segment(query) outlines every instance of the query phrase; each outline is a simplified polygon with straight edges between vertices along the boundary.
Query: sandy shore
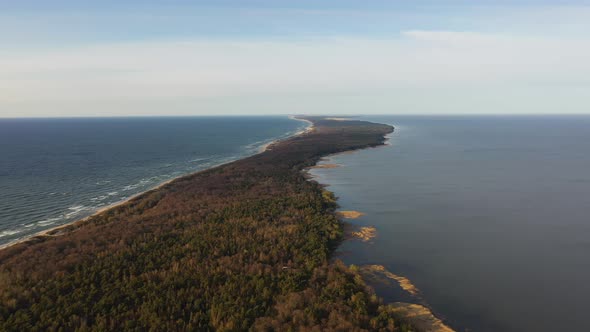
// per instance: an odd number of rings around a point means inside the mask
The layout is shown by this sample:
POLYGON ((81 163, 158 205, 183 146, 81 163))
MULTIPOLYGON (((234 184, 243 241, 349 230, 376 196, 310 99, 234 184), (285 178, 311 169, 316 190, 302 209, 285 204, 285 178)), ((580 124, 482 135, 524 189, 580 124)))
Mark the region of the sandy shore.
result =
POLYGON ((341 121, 348 121, 353 120, 352 118, 342 117, 328 117, 330 118, 326 118, 326 120, 341 121))
MULTIPOLYGON (((178 179, 195 174, 206 170, 202 170, 197 172, 184 175, 171 179, 161 183, 154 187, 142 192, 138 193, 127 198, 119 201, 100 208, 90 215, 80 219, 50 228, 43 230, 26 237, 6 244, 0 245, 0 250, 7 248, 14 245, 28 241, 36 237, 45 236, 56 236, 49 233, 59 232, 59 230, 85 221, 106 211, 111 209, 122 205, 127 203, 140 196, 152 191, 157 190, 178 179)), ((221 166, 219 165, 213 167, 221 166)))
POLYGON ((341 167, 341 165, 337 164, 320 164, 310 167, 312 169, 328 169, 341 167))
POLYGON ((336 212, 337 215, 342 218, 349 219, 357 219, 365 215, 364 213, 358 211, 354 211, 350 210, 352 211, 340 211, 336 212))
POLYGON ((397 302, 392 304, 391 303, 392 312, 401 317, 401 320, 409 322, 420 331, 439 332, 456 332, 437 317, 433 313, 428 307, 418 304, 397 302))
POLYGON ((259 152, 260 153, 272 149, 272 146, 283 140, 296 136, 302 135, 310 132, 314 130, 314 126, 312 122, 308 120, 304 119, 298 118, 295 116, 289 116, 289 119, 300 121, 308 123, 308 125, 305 129, 301 130, 290 136, 286 138, 278 139, 271 142, 267 143, 260 147, 259 152))
MULTIPOLYGON (((0 246, 0 251, 11 246, 28 241, 36 237, 49 236, 57 236, 50 233, 58 233, 59 230, 88 220, 93 217, 101 214, 109 210, 127 203, 149 192, 157 190, 177 180, 203 172, 213 168, 228 164, 235 161, 231 161, 212 166, 206 169, 191 173, 185 174, 161 183, 145 191, 138 193, 127 198, 100 208, 90 215, 80 219, 50 228, 38 232, 24 238, 20 239, 1 245, 0 246)), ((278 142, 292 137, 305 134, 314 130, 314 126, 312 122, 308 120, 299 118, 295 116, 289 116, 289 119, 306 122, 309 125, 303 130, 299 131, 292 135, 286 138, 278 139, 261 146, 258 153, 261 153, 269 149, 278 142)))
MULTIPOLYGON (((427 305, 412 303, 396 302, 390 304, 390 310, 398 315, 408 322, 424 331, 443 332, 454 332, 454 330, 445 324, 442 320, 437 317, 427 305)), ((395 282, 401 289, 422 302, 420 291, 408 278, 394 274, 381 265, 367 265, 360 268, 363 279, 386 284, 389 282, 395 282)), ((345 227, 345 234, 348 239, 355 239, 365 242, 369 242, 377 236, 377 231, 375 227, 371 226, 356 226, 348 223, 345 227)), ((350 154, 355 153, 360 150, 352 150, 329 155, 325 157, 315 166, 309 167, 307 171, 315 169, 330 169, 342 166, 331 162, 331 157, 343 154, 350 154)), ((347 219, 357 219, 365 214, 358 211, 337 211, 336 213, 340 218, 347 219)), ((387 134, 385 138, 384 146, 392 146, 391 139, 394 134, 387 134)), ((351 119, 343 118, 329 118, 332 120, 345 121, 351 119)), ((308 177, 318 179, 312 173, 308 177)))
POLYGON ((371 226, 363 226, 355 230, 351 230, 348 235, 349 240, 350 239, 356 239, 360 240, 364 242, 369 242, 376 237, 377 237, 377 231, 375 227, 371 226))
POLYGON ((372 278, 385 284, 389 281, 393 281, 397 283, 403 290, 407 292, 413 296, 418 296, 420 291, 418 289, 408 278, 401 276, 395 274, 389 271, 382 265, 366 265, 360 267, 361 271, 366 275, 372 277, 372 278))
POLYGON ((298 121, 306 122, 308 125, 305 129, 298 132, 293 136, 295 136, 305 134, 309 132, 312 132, 315 128, 314 124, 310 120, 299 118, 296 116, 289 116, 289 120, 290 119, 298 121))

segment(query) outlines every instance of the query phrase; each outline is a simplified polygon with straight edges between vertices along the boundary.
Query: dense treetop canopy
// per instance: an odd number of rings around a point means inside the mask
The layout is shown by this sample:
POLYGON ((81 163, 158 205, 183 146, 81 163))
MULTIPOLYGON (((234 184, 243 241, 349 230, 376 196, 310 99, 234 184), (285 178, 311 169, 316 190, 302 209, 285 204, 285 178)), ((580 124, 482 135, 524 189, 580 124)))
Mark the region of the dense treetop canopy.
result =
POLYGON ((342 224, 335 214, 335 197, 316 182, 307 180, 303 171, 327 154, 380 145, 393 127, 360 121, 339 121, 320 118, 306 118, 316 124, 313 131, 276 143, 264 153, 181 178, 102 213, 0 251, 0 331, 80 330, 179 331, 202 330, 256 330, 277 331, 300 330, 391 330, 399 328, 387 309, 366 286, 358 274, 340 263, 330 261, 331 253, 342 237, 342 224))

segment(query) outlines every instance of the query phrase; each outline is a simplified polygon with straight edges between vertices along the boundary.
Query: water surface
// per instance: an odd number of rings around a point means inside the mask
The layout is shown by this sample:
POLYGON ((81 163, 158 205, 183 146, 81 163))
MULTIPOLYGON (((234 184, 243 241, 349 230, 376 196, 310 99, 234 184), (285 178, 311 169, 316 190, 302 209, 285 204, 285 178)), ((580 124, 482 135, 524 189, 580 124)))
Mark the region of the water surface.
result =
POLYGON ((82 118, 60 119, 0 119, 0 245, 26 237, 46 229, 70 222, 91 214, 98 209, 120 201, 176 177, 256 153, 263 145, 279 138, 287 137, 306 126, 303 122, 280 117, 155 117, 151 118, 82 118))
MULTIPOLYGON (((345 262, 352 264, 381 264, 393 272, 410 278, 437 313, 447 318, 457 328, 478 331, 590 331, 590 321, 587 317, 590 298, 590 127, 590 116, 532 116, 416 117, 390 116, 364 118, 394 125, 396 129, 388 146, 335 156, 329 161, 344 165, 335 169, 317 169, 312 171, 338 195, 343 209, 359 210, 368 214, 352 223, 377 227, 378 236, 370 243, 348 241, 341 248, 345 262)), ((393 291, 381 290, 383 296, 393 301, 393 291)))

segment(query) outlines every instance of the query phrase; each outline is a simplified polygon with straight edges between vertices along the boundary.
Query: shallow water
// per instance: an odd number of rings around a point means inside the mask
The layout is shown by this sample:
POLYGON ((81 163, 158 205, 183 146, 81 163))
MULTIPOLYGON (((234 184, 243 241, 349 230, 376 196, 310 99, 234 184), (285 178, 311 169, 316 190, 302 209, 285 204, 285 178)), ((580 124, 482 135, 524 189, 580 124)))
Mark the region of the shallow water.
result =
POLYGON ((4 119, 0 119, 0 245, 26 237, 43 230, 73 221, 89 215, 99 209, 144 191, 173 178, 256 153, 264 145, 278 138, 284 138, 303 128, 308 124, 283 117, 158 117, 154 118, 4 119))
MULTIPOLYGON (((330 184, 329 189, 335 192, 343 209, 361 211, 367 215, 350 222, 357 225, 376 226, 378 236, 369 243, 353 240, 345 242, 341 249, 341 259, 350 264, 378 264, 397 274, 410 278, 436 313, 446 318, 457 330, 493 331, 590 331, 590 321, 587 317, 590 293, 590 116, 518 116, 430 117, 388 116, 364 118, 369 120, 391 124, 397 127, 388 146, 334 156, 327 162, 342 164, 341 168, 312 170, 320 182, 330 184)), ((381 296, 394 301, 395 292, 380 288, 381 296)))

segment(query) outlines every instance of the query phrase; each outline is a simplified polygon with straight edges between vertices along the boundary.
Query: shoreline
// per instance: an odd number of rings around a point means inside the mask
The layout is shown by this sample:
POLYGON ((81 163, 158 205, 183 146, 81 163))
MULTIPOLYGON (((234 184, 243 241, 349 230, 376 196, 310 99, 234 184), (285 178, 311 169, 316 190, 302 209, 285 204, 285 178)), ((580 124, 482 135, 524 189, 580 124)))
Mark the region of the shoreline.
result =
MULTIPOLYGON (((0 246, 0 251, 21 243, 31 242, 33 246, 36 238, 48 238, 71 234, 80 228, 84 226, 84 222, 94 217, 99 216, 106 212, 131 202, 135 200, 139 201, 150 194, 162 189, 169 185, 173 185, 176 181, 180 181, 210 170, 253 157, 272 150, 273 145, 280 143, 281 141, 293 139, 294 137, 301 136, 314 131, 315 127, 313 122, 309 120, 290 116, 289 118, 295 120, 305 122, 309 124, 306 128, 286 137, 276 139, 262 146, 257 153, 241 158, 216 165, 199 171, 186 174, 177 177, 163 182, 154 187, 142 192, 135 194, 130 197, 115 203, 102 207, 86 217, 41 231, 19 240, 0 246), (69 228, 73 227, 65 232, 60 232, 60 230, 69 228)), ((453 331, 444 324, 427 304, 395 302, 391 305, 390 309, 392 314, 397 313, 399 319, 406 321, 415 326, 421 326, 426 330, 430 331, 430 327, 437 326, 432 331, 453 331)), ((313 166, 300 169, 300 171, 304 177, 311 169, 320 168, 333 168, 331 167, 321 167, 322 162, 326 162, 326 158, 336 155, 355 152, 366 148, 386 146, 388 141, 391 137, 387 135, 385 140, 380 144, 372 146, 361 147, 350 150, 329 154, 315 161, 313 166)), ((340 219, 344 225, 348 224, 342 219, 354 219, 364 215, 362 212, 354 211, 342 211, 336 210, 331 212, 340 219)), ((374 226, 371 234, 365 234, 367 238, 361 237, 366 242, 375 237, 374 226)), ((316 179, 312 181, 322 186, 326 184, 319 183, 316 179)), ((392 278, 395 279, 401 278, 411 284, 405 277, 392 278)), ((345 235, 343 241, 349 240, 345 235)), ((332 121, 348 121, 350 120, 338 120, 332 121)), ((364 275, 365 282, 368 281, 364 275)), ((306 181, 311 181, 308 177, 306 181)))
MULTIPOLYGON (((372 280, 372 284, 380 283, 386 285, 389 283, 389 287, 398 287, 411 296, 412 302, 406 302, 394 301, 388 303, 394 307, 395 312, 400 313, 404 320, 410 323, 412 326, 417 327, 425 331, 442 332, 455 332, 453 328, 444 316, 437 314, 433 307, 423 298, 419 289, 406 277, 394 274, 389 271, 382 265, 361 265, 357 267, 361 272, 363 280, 370 286, 369 280, 372 280), (376 271, 377 266, 379 274, 382 274, 380 282, 375 281, 376 271)), ((357 240, 366 243, 371 243, 370 241, 378 236, 377 228, 369 225, 361 226, 353 224, 346 220, 353 220, 366 215, 366 213, 354 210, 354 207, 344 207, 340 206, 335 212, 342 220, 345 231, 343 241, 357 240)), ((322 158, 313 166, 309 167, 304 170, 310 178, 327 188, 330 184, 322 181, 320 174, 312 174, 313 170, 326 171, 330 171, 335 168, 347 165, 345 164, 336 164, 330 158, 336 156, 355 153, 365 149, 359 149, 355 150, 347 151, 330 154, 322 158), (338 165, 338 167, 333 167, 333 165, 338 165)), ((385 140, 382 145, 376 146, 371 148, 390 147, 393 132, 384 136, 385 140)), ((345 121, 347 120, 338 119, 333 121, 345 121)), ((334 191, 329 191, 333 194, 336 195, 334 191)), ((353 262, 351 266, 356 266, 353 262)))
POLYGON ((304 117, 315 124, 315 131, 283 140, 264 152, 174 180, 142 194, 120 207, 108 209, 89 220, 48 233, 55 236, 43 236, 0 251, 0 273, 5 279, 0 285, 0 305, 6 308, 0 315, 0 330, 44 329, 48 326, 77 328, 107 326, 113 330, 123 330, 130 319, 137 322, 135 328, 145 330, 158 326, 170 330, 200 330, 213 329, 266 330, 311 329, 324 330, 337 325, 358 329, 392 330, 401 326, 391 307, 382 305, 358 273, 339 261, 330 262, 334 249, 342 238, 342 224, 334 213, 337 205, 334 197, 316 181, 307 181, 303 171, 328 154, 383 145, 385 135, 393 130, 392 126, 355 120, 345 124, 319 117, 304 117), (82 321, 75 315, 46 316, 47 310, 65 310, 78 307, 87 312, 87 320, 82 321), (310 306, 329 310, 339 307, 327 320, 306 310, 310 306), (126 307, 101 307, 97 302, 125 303, 128 298, 136 299, 126 307), (348 294, 354 294, 360 301, 351 304, 348 294), (306 297, 306 301, 292 301, 293 297, 306 297), (281 313, 286 304, 294 307, 285 312, 281 313), (31 318, 25 321, 15 319, 24 315, 31 318), (247 310, 255 302, 258 310, 247 310), (100 276, 100 288, 93 276, 100 276), (136 281, 143 281, 140 293, 136 281), (228 296, 238 301, 226 302, 228 296), (89 298, 78 294, 94 294, 89 298))
POLYGON ((261 146, 256 153, 212 166, 202 170, 181 175, 178 176, 160 183, 153 187, 141 192, 135 194, 129 197, 105 206, 101 207, 89 215, 82 218, 78 219, 37 232, 20 239, 15 240, 5 244, 0 245, 0 251, 25 242, 31 241, 38 237, 59 236, 49 233, 58 232, 62 229, 84 222, 107 211, 123 205, 146 194, 160 189, 178 180, 188 177, 222 166, 268 151, 272 146, 282 141, 314 131, 314 123, 306 119, 302 119, 289 114, 288 118, 295 121, 299 121, 307 123, 309 125, 304 129, 296 132, 286 137, 274 139, 274 140, 261 146))
POLYGON ((298 131, 291 135, 287 137, 276 139, 263 145, 258 149, 258 153, 262 153, 271 149, 273 145, 277 144, 281 141, 305 134, 313 131, 314 129, 314 123, 308 120, 300 118, 296 118, 298 117, 296 116, 289 115, 288 118, 295 121, 298 121, 307 123, 308 125, 305 129, 301 130, 298 131))
MULTIPOLYGON (((51 233, 67 227, 75 225, 77 223, 83 222, 93 217, 101 214, 113 208, 120 206, 129 202, 151 191, 160 189, 166 185, 176 180, 185 176, 197 173, 202 171, 198 171, 198 172, 186 174, 163 182, 159 184, 154 187, 142 192, 137 193, 129 197, 113 203, 102 207, 98 209, 91 214, 85 217, 40 231, 24 238, 20 239, 1 245, 0 246, 0 250, 3 250, 15 245, 29 241, 37 237, 50 236, 56 236, 48 233, 51 233)), ((205 169, 207 170, 211 168, 205 169)))

